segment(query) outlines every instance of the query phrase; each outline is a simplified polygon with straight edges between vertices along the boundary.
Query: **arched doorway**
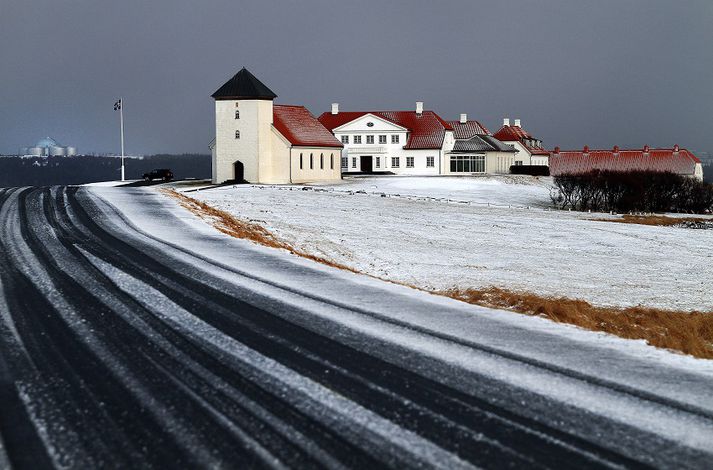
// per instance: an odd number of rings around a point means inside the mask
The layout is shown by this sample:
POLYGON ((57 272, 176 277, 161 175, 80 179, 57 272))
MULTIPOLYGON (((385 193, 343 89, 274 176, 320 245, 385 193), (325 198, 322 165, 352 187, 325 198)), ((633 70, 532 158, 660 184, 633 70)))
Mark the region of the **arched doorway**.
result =
POLYGON ((244 181, 244 167, 243 163, 239 161, 235 161, 234 166, 234 179, 236 182, 240 182, 244 181))

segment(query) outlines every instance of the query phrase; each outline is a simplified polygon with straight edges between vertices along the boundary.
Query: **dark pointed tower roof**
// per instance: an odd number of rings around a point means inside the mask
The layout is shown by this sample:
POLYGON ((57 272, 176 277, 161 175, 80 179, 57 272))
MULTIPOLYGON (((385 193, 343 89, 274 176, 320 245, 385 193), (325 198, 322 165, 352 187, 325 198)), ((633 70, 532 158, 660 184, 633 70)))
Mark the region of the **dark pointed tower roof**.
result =
POLYGON ((222 86, 211 96, 215 99, 220 100, 251 99, 272 100, 278 96, 273 92, 244 67, 222 86))

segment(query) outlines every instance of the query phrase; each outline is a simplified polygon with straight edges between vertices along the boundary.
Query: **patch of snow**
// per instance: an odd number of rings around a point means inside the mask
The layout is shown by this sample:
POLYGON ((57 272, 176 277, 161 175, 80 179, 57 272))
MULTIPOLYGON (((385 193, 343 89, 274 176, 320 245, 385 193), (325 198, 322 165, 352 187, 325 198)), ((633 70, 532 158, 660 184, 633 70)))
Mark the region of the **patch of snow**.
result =
POLYGON ((116 181, 107 181, 101 182, 87 183, 81 186, 96 187, 114 187, 136 182, 142 180, 130 180, 122 181, 118 180, 116 181))
POLYGON ((240 218, 260 224, 300 250, 335 261, 370 275, 427 289, 482 288, 493 286, 519 291, 529 291, 542 295, 579 298, 601 306, 645 306, 678 310, 713 310, 713 231, 602 222, 590 218, 610 218, 616 216, 538 209, 547 205, 549 193, 546 181, 530 179, 528 184, 517 184, 518 180, 499 178, 372 177, 351 179, 341 183, 316 187, 230 185, 187 194, 240 218))

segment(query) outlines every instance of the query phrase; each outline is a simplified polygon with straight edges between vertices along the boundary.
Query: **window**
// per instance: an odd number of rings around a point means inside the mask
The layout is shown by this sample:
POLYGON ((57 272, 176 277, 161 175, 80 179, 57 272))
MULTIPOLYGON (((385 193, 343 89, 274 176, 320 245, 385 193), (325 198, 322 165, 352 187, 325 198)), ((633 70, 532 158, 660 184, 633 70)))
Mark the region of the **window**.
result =
POLYGON ((387 142, 387 136, 385 135, 379 135, 379 144, 386 144, 387 142))
POLYGON ((354 157, 352 159, 352 168, 357 168, 357 159, 358 158, 354 157))
POLYGON ((333 170, 334 168, 334 154, 330 154, 330 169, 333 170))
POLYGON ((240 139, 240 132, 241 131, 237 130, 235 132, 235 139, 240 139))
POLYGON ((348 168, 348 157, 342 157, 341 160, 341 167, 345 169, 348 168))
POLYGON ((391 143, 394 144, 398 144, 399 142, 400 136, 398 135, 391 135, 391 143))
POLYGON ((391 160, 391 167, 394 168, 399 168, 399 157, 392 157, 391 160))
POLYGON ((380 168, 381 164, 380 166, 381 161, 380 163, 380 157, 378 156, 376 157, 375 158, 375 166, 376 168, 380 168))
POLYGON ((374 144, 374 136, 372 135, 367 135, 366 138, 366 143, 369 144, 374 144))
POLYGON ((342 135, 341 138, 341 142, 344 144, 348 144, 349 142, 349 136, 347 135, 342 135))
POLYGON ((516 166, 521 166, 523 165, 523 161, 515 161, 514 164, 516 166))
POLYGON ((451 156, 450 161, 450 172, 481 173, 485 172, 485 155, 466 156, 462 155, 458 155, 456 156, 451 156))
POLYGON ((304 154, 300 153, 299 166, 302 171, 303 168, 303 155, 304 154))
POLYGON ((314 169, 313 159, 313 155, 314 154, 310 153, 310 168, 311 170, 314 169))
POLYGON ((355 135, 353 139, 355 145, 356 144, 361 144, 362 142, 362 136, 360 135, 355 135))
POLYGON ((427 157, 426 158, 426 167, 427 167, 431 168, 435 166, 435 157, 429 156, 427 157))
POLYGON ((235 112, 235 120, 240 119, 240 114, 239 110, 236 109, 235 112))
POLYGON ((409 168, 413 168, 414 166, 414 157, 406 157, 406 167, 409 168))
POLYGON ((324 168, 324 155, 322 154, 320 154, 320 169, 323 170, 324 168))

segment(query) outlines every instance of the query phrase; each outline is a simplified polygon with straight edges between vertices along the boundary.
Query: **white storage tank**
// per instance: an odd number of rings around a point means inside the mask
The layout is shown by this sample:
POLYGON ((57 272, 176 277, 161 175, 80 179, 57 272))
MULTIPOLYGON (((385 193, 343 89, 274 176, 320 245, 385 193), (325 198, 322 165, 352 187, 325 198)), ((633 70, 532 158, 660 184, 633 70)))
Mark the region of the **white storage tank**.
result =
POLYGON ((76 156, 77 154, 77 148, 75 147, 69 146, 67 147, 66 148, 66 156, 76 156))
POLYGON ((50 147, 49 148, 49 156, 63 156, 67 153, 66 152, 65 148, 60 146, 52 146, 50 147))
POLYGON ((36 156, 42 156, 43 152, 43 148, 39 147, 29 147, 27 150, 27 155, 36 156))

